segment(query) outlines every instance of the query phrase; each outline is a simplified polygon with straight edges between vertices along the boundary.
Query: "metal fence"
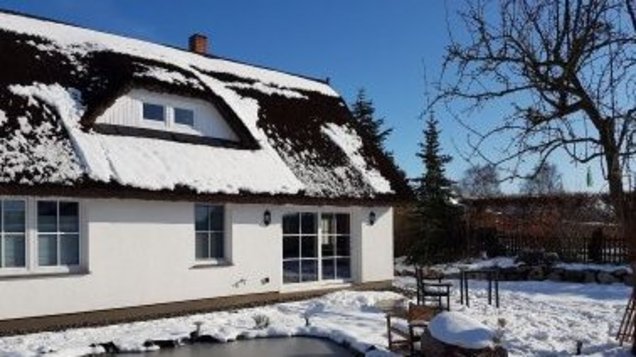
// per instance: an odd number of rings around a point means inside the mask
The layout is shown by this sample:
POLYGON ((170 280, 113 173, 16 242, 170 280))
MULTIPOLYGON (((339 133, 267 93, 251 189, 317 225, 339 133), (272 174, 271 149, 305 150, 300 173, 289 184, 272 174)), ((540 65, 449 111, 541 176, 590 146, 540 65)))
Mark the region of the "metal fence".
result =
MULTIPOLYGON (((627 241, 621 237, 604 237, 594 244, 591 237, 584 237, 580 236, 576 237, 539 237, 519 235, 499 235, 495 241, 499 244, 501 249, 503 249, 506 255, 513 256, 519 255, 525 251, 538 251, 553 252, 558 254, 560 259, 566 262, 595 263, 612 263, 619 264, 628 262, 628 250, 627 241)), ((493 244, 492 241, 488 244, 493 244)))

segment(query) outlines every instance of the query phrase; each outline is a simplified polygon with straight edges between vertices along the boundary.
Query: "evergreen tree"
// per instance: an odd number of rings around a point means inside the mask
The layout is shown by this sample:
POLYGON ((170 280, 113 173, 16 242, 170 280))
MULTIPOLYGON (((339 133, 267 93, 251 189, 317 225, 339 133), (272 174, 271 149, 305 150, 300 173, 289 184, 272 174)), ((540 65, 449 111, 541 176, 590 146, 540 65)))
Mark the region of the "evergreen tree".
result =
POLYGON ((446 177, 445 166, 451 161, 451 157, 441 153, 439 137, 438 121, 431 116, 427 121, 424 133, 424 142, 420 144, 421 151, 417 155, 423 162, 425 170, 422 177, 418 179, 416 192, 418 203, 417 209, 420 222, 420 236, 412 248, 410 259, 415 264, 422 265, 435 263, 446 257, 454 245, 451 239, 454 235, 454 226, 459 216, 459 207, 454 203, 452 188, 451 190, 452 181, 446 177))
POLYGON ((368 99, 364 89, 359 89, 355 102, 352 105, 352 114, 354 118, 359 124, 362 130, 366 132, 381 149, 386 152, 385 143, 386 140, 393 130, 392 128, 384 129, 384 118, 375 118, 375 109, 372 100, 368 99))
POLYGON ((407 181, 406 173, 401 169, 397 163, 393 153, 386 148, 385 143, 388 137, 392 132, 393 128, 384 128, 384 118, 375 118, 375 108, 372 100, 367 98, 366 92, 362 87, 358 92, 356 99, 351 106, 351 112, 354 119, 358 124, 359 129, 362 130, 385 155, 391 163, 399 177, 399 179, 406 183, 407 181))

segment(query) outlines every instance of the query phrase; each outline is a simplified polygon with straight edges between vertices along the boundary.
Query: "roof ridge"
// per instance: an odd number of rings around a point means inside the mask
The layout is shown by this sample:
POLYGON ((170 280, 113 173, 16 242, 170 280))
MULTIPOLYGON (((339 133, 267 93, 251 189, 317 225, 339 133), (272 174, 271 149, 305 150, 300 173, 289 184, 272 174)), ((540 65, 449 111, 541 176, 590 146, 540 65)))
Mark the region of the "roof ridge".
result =
POLYGON ((245 61, 212 54, 205 54, 195 53, 183 48, 169 44, 156 42, 127 35, 106 30, 100 30, 69 22, 23 12, 4 8, 0 8, 0 14, 4 13, 10 15, 19 16, 35 20, 68 26, 83 30, 93 31, 101 33, 144 42, 188 53, 193 55, 197 55, 208 58, 225 61, 242 65, 279 73, 300 78, 311 81, 317 82, 325 85, 331 87, 328 80, 307 75, 292 72, 279 69, 264 65, 252 63, 245 61))

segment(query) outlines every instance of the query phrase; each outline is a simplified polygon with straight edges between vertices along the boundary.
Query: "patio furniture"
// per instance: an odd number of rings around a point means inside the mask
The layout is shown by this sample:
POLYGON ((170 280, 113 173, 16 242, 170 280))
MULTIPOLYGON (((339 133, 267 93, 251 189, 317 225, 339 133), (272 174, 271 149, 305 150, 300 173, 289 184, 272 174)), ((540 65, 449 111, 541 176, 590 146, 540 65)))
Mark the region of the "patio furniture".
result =
POLYGON ((467 307, 470 307, 469 294, 469 279, 480 276, 486 276, 488 287, 488 304, 492 306, 493 298, 493 291, 494 293, 495 306, 499 308, 499 267, 494 267, 492 268, 473 270, 466 270, 462 269, 460 272, 460 303, 463 304, 465 303, 467 307))
POLYGON ((441 311, 437 308, 409 303, 408 310, 398 309, 386 313, 388 345, 390 351, 398 353, 407 354, 413 356, 416 350, 415 345, 420 340, 422 335, 427 327, 430 320, 441 311), (396 319, 402 319, 406 320, 406 327, 402 324, 397 323, 396 319))
POLYGON ((449 282, 442 282, 443 274, 438 273, 434 274, 429 274, 421 268, 416 268, 417 298, 417 304, 426 306, 428 302, 431 303, 439 309, 442 310, 444 309, 450 311, 450 290, 453 284, 449 282), (430 280, 435 280, 438 282, 430 282, 430 280), (443 301, 447 302, 444 307, 443 301))

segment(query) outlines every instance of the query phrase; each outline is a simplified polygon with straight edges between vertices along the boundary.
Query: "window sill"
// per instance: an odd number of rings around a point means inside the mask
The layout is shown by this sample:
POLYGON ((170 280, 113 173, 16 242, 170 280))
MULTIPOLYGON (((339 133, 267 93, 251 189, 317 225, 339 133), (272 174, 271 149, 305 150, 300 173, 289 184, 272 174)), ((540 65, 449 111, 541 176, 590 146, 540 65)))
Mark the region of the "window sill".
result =
POLYGON ((328 289, 332 289, 347 288, 353 285, 353 279, 338 279, 336 280, 323 280, 307 282, 293 283, 284 283, 280 290, 281 293, 286 293, 302 291, 321 290, 328 289))
POLYGON ((204 269, 220 267, 227 267, 235 265, 233 264, 229 261, 223 260, 213 260, 211 261, 204 261, 198 262, 192 266, 191 265, 190 269, 195 270, 200 269, 204 269))
POLYGON ((24 270, 26 271, 11 273, 0 273, 0 281, 7 280, 25 280, 29 279, 52 278, 75 277, 81 276, 90 275, 90 271, 86 270, 68 271, 28 271, 24 270))

